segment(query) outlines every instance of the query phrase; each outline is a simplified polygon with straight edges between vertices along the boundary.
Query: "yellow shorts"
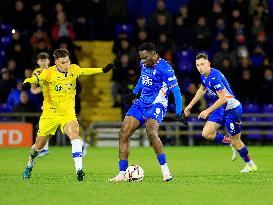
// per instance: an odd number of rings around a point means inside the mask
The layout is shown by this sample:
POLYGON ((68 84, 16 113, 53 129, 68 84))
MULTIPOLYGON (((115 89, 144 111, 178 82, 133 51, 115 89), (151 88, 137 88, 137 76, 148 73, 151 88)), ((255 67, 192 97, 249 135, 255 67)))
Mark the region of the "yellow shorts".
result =
POLYGON ((59 126, 63 134, 64 132, 64 126, 69 122, 77 120, 76 116, 74 115, 62 116, 58 115, 57 117, 55 114, 55 117, 49 116, 48 117, 44 116, 44 118, 42 115, 39 121, 39 129, 37 135, 38 136, 44 136, 55 135, 56 130, 57 130, 59 126))

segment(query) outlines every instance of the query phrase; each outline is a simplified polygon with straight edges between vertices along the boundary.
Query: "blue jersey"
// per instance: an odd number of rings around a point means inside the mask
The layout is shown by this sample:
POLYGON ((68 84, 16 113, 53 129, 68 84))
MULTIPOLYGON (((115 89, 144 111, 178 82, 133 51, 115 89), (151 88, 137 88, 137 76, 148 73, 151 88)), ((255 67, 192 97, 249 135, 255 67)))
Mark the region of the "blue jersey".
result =
POLYGON ((227 80, 223 74, 218 70, 213 68, 211 68, 211 71, 208 77, 204 76, 206 75, 201 75, 201 81, 202 85, 206 88, 209 93, 211 94, 213 103, 218 100, 217 92, 222 91, 220 90, 225 90, 226 94, 227 102, 225 110, 233 109, 239 105, 240 105, 240 102, 236 99, 234 94, 230 87, 230 86, 227 80))
POLYGON ((159 59, 156 65, 151 68, 148 68, 141 63, 140 62, 141 71, 141 75, 137 85, 133 92, 137 95, 141 89, 142 90, 140 98, 134 103, 138 104, 144 108, 148 108, 149 107, 153 104, 159 103, 161 104, 166 108, 167 108, 168 102, 168 96, 170 89, 176 86, 178 86, 178 84, 174 71, 170 65, 163 59, 159 58, 159 59))

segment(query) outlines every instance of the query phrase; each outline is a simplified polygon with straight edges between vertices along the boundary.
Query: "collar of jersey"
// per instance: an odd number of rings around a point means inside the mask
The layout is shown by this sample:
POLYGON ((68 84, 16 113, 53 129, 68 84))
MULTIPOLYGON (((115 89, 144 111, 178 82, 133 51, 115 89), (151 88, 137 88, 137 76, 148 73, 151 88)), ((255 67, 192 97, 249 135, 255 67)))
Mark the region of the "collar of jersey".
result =
POLYGON ((59 69, 57 65, 56 67, 57 71, 64 74, 67 74, 67 72, 64 72, 59 69))
POLYGON ((155 64, 151 66, 154 67, 160 62, 161 58, 159 56, 159 58, 155 64))

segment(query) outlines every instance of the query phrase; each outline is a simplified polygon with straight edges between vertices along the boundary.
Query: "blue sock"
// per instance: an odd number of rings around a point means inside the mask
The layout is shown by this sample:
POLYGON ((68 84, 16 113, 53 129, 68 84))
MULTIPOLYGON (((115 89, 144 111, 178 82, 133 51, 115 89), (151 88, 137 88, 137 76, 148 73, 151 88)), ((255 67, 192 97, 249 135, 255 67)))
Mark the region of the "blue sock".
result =
POLYGON ((230 145, 230 138, 223 135, 224 134, 218 133, 217 133, 215 138, 215 142, 216 141, 221 144, 224 145, 230 145))
POLYGON ((119 170, 122 171, 126 171, 126 170, 128 167, 128 160, 120 160, 119 163, 119 170))
POLYGON ((161 166, 162 165, 163 165, 167 163, 165 154, 164 153, 162 154, 157 155, 157 158, 161 166))
POLYGON ((245 162, 249 162, 251 159, 250 154, 249 156, 248 150, 246 146, 244 146, 241 150, 237 150, 240 155, 244 161, 245 162))

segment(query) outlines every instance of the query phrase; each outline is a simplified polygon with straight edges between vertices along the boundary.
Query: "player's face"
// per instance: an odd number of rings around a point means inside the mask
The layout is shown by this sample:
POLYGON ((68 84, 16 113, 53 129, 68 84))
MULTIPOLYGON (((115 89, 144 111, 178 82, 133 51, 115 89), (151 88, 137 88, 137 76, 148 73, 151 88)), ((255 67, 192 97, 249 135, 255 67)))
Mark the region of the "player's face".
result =
POLYGON ((37 61, 37 65, 38 64, 40 68, 48 68, 50 63, 49 59, 40 59, 37 61))
POLYGON ((147 67, 151 67, 156 63, 157 59, 157 54, 153 51, 149 51, 145 50, 143 51, 139 51, 140 61, 141 59, 142 64, 143 64, 147 67))
POLYGON ((67 56, 65 57, 56 59, 56 60, 55 62, 59 69, 65 72, 67 72, 70 66, 70 61, 69 56, 67 56))
POLYGON ((197 69, 200 73, 201 74, 205 74, 205 75, 209 73, 210 69, 210 62, 207 60, 203 58, 196 60, 196 65, 197 69))

